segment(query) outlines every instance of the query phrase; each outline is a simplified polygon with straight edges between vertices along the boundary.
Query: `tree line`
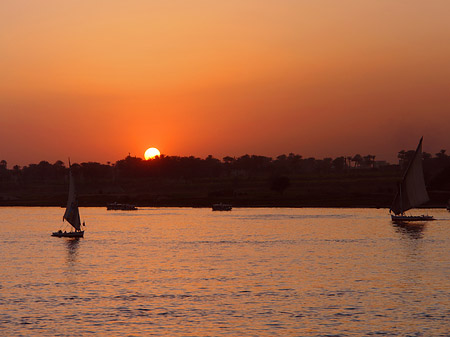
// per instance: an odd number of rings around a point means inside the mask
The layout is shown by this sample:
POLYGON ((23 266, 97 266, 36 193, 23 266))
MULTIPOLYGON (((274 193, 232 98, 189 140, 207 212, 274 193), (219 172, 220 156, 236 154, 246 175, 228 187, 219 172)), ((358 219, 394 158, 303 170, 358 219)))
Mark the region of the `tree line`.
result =
MULTIPOLYGON (((340 174, 354 173, 363 170, 395 170, 400 171, 405 169, 414 154, 413 150, 409 151, 401 150, 398 154, 399 164, 389 164, 385 162, 377 162, 374 155, 367 155, 341 156, 334 158, 304 158, 300 155, 292 153, 279 155, 275 158, 248 154, 238 157, 225 156, 220 160, 210 155, 203 159, 192 156, 187 157, 162 155, 147 161, 137 157, 129 156, 114 163, 103 164, 95 162, 72 163, 72 170, 75 176, 79 177, 86 183, 98 181, 123 181, 150 178, 161 179, 191 179, 263 175, 276 177, 289 175, 340 174)), ((63 162, 59 160, 52 164, 46 161, 21 167, 17 165, 10 170, 3 159, 0 163, 0 181, 22 183, 61 181, 66 181, 68 167, 63 162)), ((442 150, 434 155, 423 152, 425 174, 427 178, 441 174, 450 173, 450 156, 446 155, 446 150, 442 150)))

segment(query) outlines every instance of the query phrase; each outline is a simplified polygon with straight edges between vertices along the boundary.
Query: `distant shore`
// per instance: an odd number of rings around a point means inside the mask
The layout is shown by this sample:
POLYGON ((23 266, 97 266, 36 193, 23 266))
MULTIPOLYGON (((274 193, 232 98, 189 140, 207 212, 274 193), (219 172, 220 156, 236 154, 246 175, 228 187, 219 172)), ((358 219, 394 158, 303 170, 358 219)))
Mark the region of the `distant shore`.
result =
MULTIPOLYGON (((403 172, 399 165, 375 166, 370 162, 356 166, 349 166, 349 161, 344 158, 329 160, 302 159, 300 155, 279 156, 276 160, 257 156, 245 156, 236 159, 226 158, 222 162, 213 158, 208 159, 165 157, 147 163, 138 158, 128 157, 112 165, 93 163, 71 164, 80 207, 103 207, 112 202, 132 204, 138 207, 198 207, 209 208, 216 203, 227 203, 235 207, 278 207, 301 208, 307 207, 366 208, 389 208, 397 192, 398 184, 403 172)), ((53 164, 42 162, 37 165, 11 170, 6 169, 0 170, 0 206, 65 206, 67 202, 69 185, 67 168, 60 162, 53 164)), ((441 208, 446 206, 450 197, 450 157, 424 159, 425 180, 430 200, 423 207, 441 208)))
MULTIPOLYGON (((287 203, 264 203, 248 202, 244 203, 240 202, 224 201, 225 203, 229 203, 235 208, 364 208, 389 209, 391 205, 389 204, 381 204, 375 205, 371 203, 364 203, 360 202, 350 203, 334 202, 318 203, 295 203, 291 202, 287 203)), ((211 208, 216 201, 194 203, 190 202, 174 202, 156 203, 130 203, 139 208, 179 207, 194 208, 211 208)), ((0 207, 58 207, 63 208, 67 205, 64 203, 57 203, 37 201, 19 201, 0 201, 0 207)), ((417 208, 425 209, 430 208, 435 209, 446 208, 446 203, 430 203, 417 208)), ((109 202, 93 203, 80 202, 79 207, 106 207, 109 202)))

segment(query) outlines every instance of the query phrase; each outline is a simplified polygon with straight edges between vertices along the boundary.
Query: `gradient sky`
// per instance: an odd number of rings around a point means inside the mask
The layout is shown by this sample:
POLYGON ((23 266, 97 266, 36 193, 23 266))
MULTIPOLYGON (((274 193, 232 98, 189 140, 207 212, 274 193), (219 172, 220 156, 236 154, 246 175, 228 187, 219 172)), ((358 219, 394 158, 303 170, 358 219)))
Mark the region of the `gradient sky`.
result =
POLYGON ((111 162, 124 158, 128 153, 142 157, 146 148, 154 146, 167 155, 216 156, 254 154, 272 156, 290 152, 318 158, 360 154, 374 154, 379 159, 394 160, 399 149, 415 149, 420 136, 424 135, 424 151, 435 153, 445 147, 450 153, 450 1, 396 0, 284 0, 233 0, 221 1, 199 0, 75 0, 5 0, 0 2, 0 158, 8 161, 8 166, 59 160, 111 162))

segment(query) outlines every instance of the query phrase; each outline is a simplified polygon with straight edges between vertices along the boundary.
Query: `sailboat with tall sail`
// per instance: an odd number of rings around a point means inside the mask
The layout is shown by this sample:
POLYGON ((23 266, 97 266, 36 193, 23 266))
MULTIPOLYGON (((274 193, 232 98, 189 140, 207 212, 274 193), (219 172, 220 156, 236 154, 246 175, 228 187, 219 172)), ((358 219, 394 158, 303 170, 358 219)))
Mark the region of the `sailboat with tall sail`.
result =
MULTIPOLYGON (((77 194, 74 180, 70 163, 69 160, 69 192, 67 204, 65 212, 63 216, 63 223, 65 219, 73 228, 72 230, 68 232, 60 230, 52 233, 52 236, 59 237, 65 237, 78 238, 84 236, 84 230, 81 230, 81 224, 79 211, 77 194)), ((83 221, 83 226, 85 225, 83 221)))
POLYGON ((434 220, 433 216, 425 215, 416 216, 412 215, 406 215, 405 212, 411 209, 419 206, 427 202, 429 198, 426 188, 423 171, 422 160, 422 144, 423 138, 422 136, 413 157, 410 162, 407 169, 404 174, 402 181, 398 184, 398 190, 390 210, 392 221, 427 221, 434 220))

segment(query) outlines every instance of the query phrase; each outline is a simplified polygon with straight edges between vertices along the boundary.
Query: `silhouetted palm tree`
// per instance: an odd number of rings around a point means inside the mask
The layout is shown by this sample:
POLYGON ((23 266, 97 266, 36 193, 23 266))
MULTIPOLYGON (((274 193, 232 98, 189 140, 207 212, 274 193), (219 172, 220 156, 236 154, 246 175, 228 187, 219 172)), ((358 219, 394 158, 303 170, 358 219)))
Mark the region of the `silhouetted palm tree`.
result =
POLYGON ((360 154, 356 154, 352 159, 352 160, 355 164, 355 167, 360 167, 363 160, 362 156, 360 154))

